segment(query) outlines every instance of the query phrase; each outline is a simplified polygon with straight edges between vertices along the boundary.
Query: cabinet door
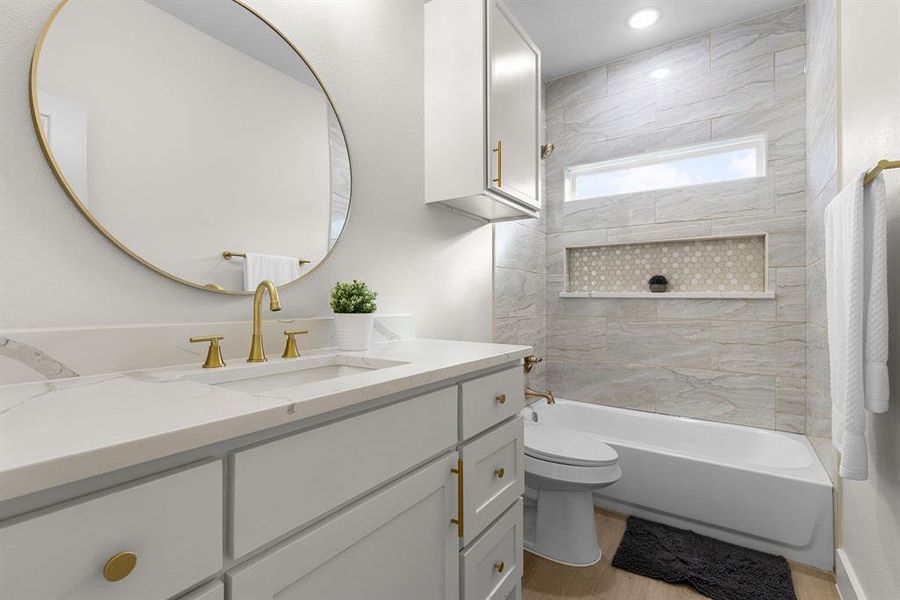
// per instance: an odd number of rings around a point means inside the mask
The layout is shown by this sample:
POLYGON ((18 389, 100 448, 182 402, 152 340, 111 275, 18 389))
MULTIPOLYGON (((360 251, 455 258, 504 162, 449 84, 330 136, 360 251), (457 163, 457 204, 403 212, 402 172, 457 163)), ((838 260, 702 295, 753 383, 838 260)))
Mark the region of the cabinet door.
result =
POLYGON ((255 559, 227 574, 231 600, 359 600, 392 600, 405 599, 458 600, 459 574, 457 532, 449 520, 456 517, 456 483, 450 469, 456 466, 456 453, 438 460, 255 559))
POLYGON ((487 184, 491 190, 531 206, 539 207, 538 180, 539 140, 538 136, 540 63, 537 49, 503 4, 495 0, 488 0, 488 47, 490 51, 488 59, 488 154, 490 180, 487 184))

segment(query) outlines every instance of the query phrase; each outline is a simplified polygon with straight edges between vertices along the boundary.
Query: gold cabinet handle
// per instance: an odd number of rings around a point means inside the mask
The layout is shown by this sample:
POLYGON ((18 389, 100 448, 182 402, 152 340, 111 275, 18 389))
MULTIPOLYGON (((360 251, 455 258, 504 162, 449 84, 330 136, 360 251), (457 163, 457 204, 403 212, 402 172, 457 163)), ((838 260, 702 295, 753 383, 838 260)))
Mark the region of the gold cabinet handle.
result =
POLYGON ((205 362, 204 361, 203 368, 217 368, 224 367, 226 364, 222 356, 220 342, 225 337, 220 335, 215 336, 193 337, 189 338, 190 343, 198 343, 209 342, 210 344, 205 362))
POLYGON ((501 479, 503 478, 505 474, 505 469, 502 467, 498 467, 500 468, 495 469, 494 473, 497 478, 501 479))
POLYGON ((128 576, 135 568, 137 561, 137 556, 134 552, 128 551, 122 551, 109 558, 103 569, 103 577, 110 582, 117 582, 128 576))
POLYGON ((507 398, 505 393, 501 393, 496 396, 496 401, 500 404, 505 404, 507 398))
POLYGON ((502 187, 502 141, 497 141, 497 147, 491 151, 497 153, 497 177, 491 180, 497 184, 497 187, 502 187))
POLYGON ((463 507, 464 497, 463 459, 458 459, 456 468, 451 468, 451 473, 458 475, 458 484, 457 488, 458 494, 458 518, 452 518, 450 523, 457 525, 459 539, 464 537, 463 507))
POLYGON ((308 334, 308 330, 285 330, 284 334, 287 338, 285 348, 282 355, 282 358, 297 358, 300 356, 298 347, 296 341, 295 336, 298 335, 308 334))
POLYGON ((504 561, 497 561, 499 562, 495 563, 494 568, 498 574, 503 572, 505 568, 505 565, 504 561))

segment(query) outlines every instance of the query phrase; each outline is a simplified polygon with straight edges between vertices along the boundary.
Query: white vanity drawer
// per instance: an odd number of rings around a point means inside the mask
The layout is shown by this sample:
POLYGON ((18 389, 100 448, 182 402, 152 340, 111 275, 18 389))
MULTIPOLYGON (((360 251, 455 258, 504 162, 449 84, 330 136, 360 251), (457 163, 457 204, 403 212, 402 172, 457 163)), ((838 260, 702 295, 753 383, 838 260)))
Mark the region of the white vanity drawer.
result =
POLYGON ((464 545, 468 543, 480 534, 482 530, 499 516, 524 493, 524 423, 522 418, 517 418, 469 442, 460 448, 460 456, 463 461, 464 485, 463 493, 464 507, 464 545))
POLYGON ((460 557, 463 586, 462 600, 507 600, 512 593, 514 598, 523 573, 523 513, 522 500, 520 499, 473 544, 462 552, 460 557))
POLYGON ((462 399, 462 438, 467 439, 518 413, 524 406, 524 376, 521 364, 509 369, 466 382, 461 385, 462 399))
POLYGON ((453 447, 457 440, 457 387, 447 388, 246 450, 235 453, 233 457, 233 484, 231 555, 237 557, 297 528, 375 488, 416 465, 453 447))
POLYGON ((18 600, 120 600, 125 598, 137 600, 169 598, 219 571, 222 566, 222 522, 223 490, 221 461, 183 471, 23 521, 0 529, 0 587, 3 599, 18 600), (104 577, 104 567, 110 558, 125 551, 133 552, 138 560, 132 572, 120 580, 112 583, 104 577))

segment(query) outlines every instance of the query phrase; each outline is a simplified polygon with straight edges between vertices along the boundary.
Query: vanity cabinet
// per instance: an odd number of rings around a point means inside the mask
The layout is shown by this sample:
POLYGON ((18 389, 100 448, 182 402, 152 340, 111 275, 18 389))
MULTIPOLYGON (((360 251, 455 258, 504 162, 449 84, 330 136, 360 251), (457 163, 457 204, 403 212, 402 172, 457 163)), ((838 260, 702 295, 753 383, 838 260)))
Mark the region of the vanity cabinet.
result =
POLYGON ((231 600, 306 599, 314 598, 388 600, 407 599, 454 600, 459 597, 458 547, 456 529, 449 520, 456 514, 456 482, 450 471, 456 462, 456 453, 446 456, 368 498, 350 509, 299 535, 227 575, 231 600))
POLYGON ((54 600, 153 599, 205 600, 324 599, 514 600, 520 596, 524 478, 524 423, 518 412, 524 404, 524 374, 518 361, 428 384, 428 388, 397 397, 386 397, 313 423, 223 442, 212 449, 197 449, 205 458, 185 457, 183 466, 81 498, 77 486, 68 502, 24 513, 0 524, 0 594, 2 598, 54 600), (124 552, 133 553, 137 563, 111 582, 105 568, 110 558, 124 552))
POLYGON ((425 4, 425 180, 426 202, 442 204, 488 221, 497 221, 536 217, 540 209, 539 177, 540 115, 540 52, 506 6, 499 0, 460 2, 456 0, 433 0, 425 4))

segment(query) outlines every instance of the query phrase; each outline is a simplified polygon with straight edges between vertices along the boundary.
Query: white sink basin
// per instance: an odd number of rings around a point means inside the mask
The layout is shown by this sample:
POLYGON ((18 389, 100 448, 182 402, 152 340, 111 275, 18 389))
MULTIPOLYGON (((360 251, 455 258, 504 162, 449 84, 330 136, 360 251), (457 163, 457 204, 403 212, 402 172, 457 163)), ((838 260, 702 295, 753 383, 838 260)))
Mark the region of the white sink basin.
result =
POLYGON ((245 392, 253 393, 274 391, 314 382, 347 377, 380 369, 407 364, 402 361, 338 354, 273 361, 260 364, 242 364, 184 377, 191 380, 245 392))

